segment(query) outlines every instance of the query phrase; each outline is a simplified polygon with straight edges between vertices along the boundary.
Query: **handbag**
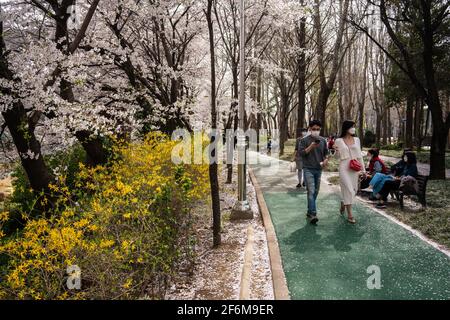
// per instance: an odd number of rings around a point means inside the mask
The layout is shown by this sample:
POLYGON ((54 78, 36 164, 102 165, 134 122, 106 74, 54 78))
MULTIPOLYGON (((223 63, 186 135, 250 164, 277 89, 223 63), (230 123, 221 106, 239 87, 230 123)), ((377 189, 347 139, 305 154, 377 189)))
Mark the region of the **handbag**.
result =
MULTIPOLYGON (((356 159, 352 159, 349 163, 349 168, 352 170, 359 172, 363 170, 363 168, 360 162, 356 159)), ((351 158, 352 158, 350 147, 346 144, 346 145, 349 150, 349 154, 351 158)))
POLYGON ((349 166, 351 170, 357 171, 358 172, 363 170, 362 166, 358 160, 354 159, 350 161, 349 166))

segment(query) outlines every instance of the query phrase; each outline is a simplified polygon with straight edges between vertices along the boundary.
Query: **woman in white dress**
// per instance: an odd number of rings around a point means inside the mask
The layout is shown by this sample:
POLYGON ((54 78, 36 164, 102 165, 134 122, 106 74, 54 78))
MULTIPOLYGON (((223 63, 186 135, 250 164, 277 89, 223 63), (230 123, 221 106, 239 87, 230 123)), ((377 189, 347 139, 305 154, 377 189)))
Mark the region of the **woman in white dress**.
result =
POLYGON ((360 140, 359 138, 355 137, 356 131, 355 122, 351 121, 344 121, 342 128, 341 137, 337 139, 333 147, 340 160, 339 169, 340 184, 342 197, 340 213, 343 215, 347 209, 348 221, 353 224, 357 223, 353 216, 352 208, 359 186, 359 177, 361 174, 366 177, 366 172, 363 159, 360 140), (356 171, 350 167, 350 162, 353 160, 357 160, 361 166, 361 171, 356 171))

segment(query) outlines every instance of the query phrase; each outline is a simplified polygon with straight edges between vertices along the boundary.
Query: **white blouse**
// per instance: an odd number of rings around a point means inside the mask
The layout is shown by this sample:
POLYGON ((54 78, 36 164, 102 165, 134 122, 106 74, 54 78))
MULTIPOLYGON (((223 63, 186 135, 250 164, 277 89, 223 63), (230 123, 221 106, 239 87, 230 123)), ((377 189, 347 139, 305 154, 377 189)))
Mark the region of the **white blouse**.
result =
MULTIPOLYGON (((337 149, 336 153, 341 161, 344 160, 351 159, 349 160, 356 159, 361 160, 362 162, 363 156, 361 148, 360 139, 356 137, 355 138, 355 145, 352 149, 351 154, 350 153, 350 147, 346 144, 342 138, 340 138, 335 141, 335 145, 337 149)), ((364 165, 364 162, 361 163, 364 165)))

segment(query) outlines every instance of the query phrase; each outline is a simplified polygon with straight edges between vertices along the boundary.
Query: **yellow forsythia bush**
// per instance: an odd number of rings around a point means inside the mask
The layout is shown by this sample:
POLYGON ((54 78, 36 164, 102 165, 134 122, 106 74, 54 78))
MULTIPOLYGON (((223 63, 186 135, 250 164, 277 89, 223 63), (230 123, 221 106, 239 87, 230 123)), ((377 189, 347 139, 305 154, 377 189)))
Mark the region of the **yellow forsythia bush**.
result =
MULTIPOLYGON (((29 218, 23 230, 14 237, 6 237, 1 233, 0 256, 0 298, 25 299, 120 299, 146 297, 162 299, 170 277, 179 266, 193 263, 193 248, 194 242, 191 212, 192 206, 209 192, 208 165, 172 164, 171 153, 176 143, 164 135, 155 133, 148 135, 143 143, 117 144, 114 148, 115 159, 106 167, 87 168, 80 163, 77 184, 77 194, 71 194, 64 185, 64 177, 51 187, 62 203, 50 218, 29 218), (75 274, 68 272, 68 267, 76 270, 75 274)), ((0 213, 0 225, 8 219, 8 212, 0 213)))

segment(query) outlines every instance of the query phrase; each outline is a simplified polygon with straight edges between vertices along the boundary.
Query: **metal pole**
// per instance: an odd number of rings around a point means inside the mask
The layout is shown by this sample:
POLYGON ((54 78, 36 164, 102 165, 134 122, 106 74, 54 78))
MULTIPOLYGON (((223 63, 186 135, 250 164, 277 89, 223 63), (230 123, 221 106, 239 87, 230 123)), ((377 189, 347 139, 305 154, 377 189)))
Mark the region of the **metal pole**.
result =
POLYGON ((244 0, 240 0, 240 19, 241 23, 240 26, 240 83, 239 116, 239 131, 238 135, 239 143, 238 150, 239 148, 238 161, 238 181, 239 197, 239 201, 246 201, 246 163, 245 159, 246 153, 246 142, 244 134, 245 128, 245 124, 244 120, 245 116, 245 5, 244 0))
POLYGON ((232 212, 231 219, 253 219, 253 214, 247 200, 246 191, 247 176, 246 167, 247 162, 246 159, 246 152, 245 121, 245 44, 246 40, 245 35, 245 5, 244 0, 240 0, 240 22, 241 20, 240 29, 240 85, 239 110, 238 114, 239 122, 239 126, 237 135, 238 163, 238 201, 232 212))

